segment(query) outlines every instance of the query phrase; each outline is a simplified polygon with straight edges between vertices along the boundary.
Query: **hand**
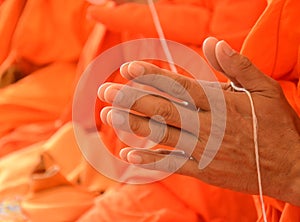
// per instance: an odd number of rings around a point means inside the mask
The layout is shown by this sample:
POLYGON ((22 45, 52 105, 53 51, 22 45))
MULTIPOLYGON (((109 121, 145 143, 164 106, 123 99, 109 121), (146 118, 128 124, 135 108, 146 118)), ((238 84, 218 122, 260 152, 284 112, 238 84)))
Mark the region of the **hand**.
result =
MULTIPOLYGON (((200 85, 198 81, 160 68, 145 62, 132 62, 121 67, 121 74, 126 78, 145 85, 151 86, 178 99, 194 103, 196 107, 185 106, 180 103, 173 103, 162 96, 147 94, 137 88, 110 83, 103 84, 99 90, 99 97, 104 101, 111 103, 121 108, 126 108, 132 110, 128 116, 124 110, 110 107, 103 109, 101 113, 102 121, 127 132, 131 131, 140 136, 148 136, 152 140, 160 144, 187 150, 195 143, 194 149, 191 154, 193 158, 189 159, 182 156, 167 155, 156 152, 152 152, 127 148, 121 152, 121 157, 128 162, 150 168, 146 163, 159 163, 161 159, 168 159, 169 164, 151 164, 152 169, 165 171, 174 170, 174 164, 185 162, 176 172, 195 177, 210 184, 238 191, 254 194, 258 194, 258 187, 253 138, 253 130, 251 109, 248 97, 245 93, 233 91, 228 84, 223 84, 222 88, 226 105, 226 111, 217 108, 217 113, 212 114, 212 107, 221 102, 220 98, 214 95, 215 90, 212 82, 200 85), (212 120, 213 116, 226 116, 226 128, 219 147, 212 147, 218 151, 211 163, 205 169, 199 169, 199 161, 205 153, 205 147, 214 124, 212 120), (201 124, 200 130, 193 127, 194 115, 198 117, 201 124), (210 89, 209 93, 215 102, 211 103, 205 93, 204 88, 210 89), (185 125, 185 121, 192 121, 185 125), (128 118, 129 125, 125 123, 128 118), (185 90, 180 89, 181 85, 185 90)), ((258 140, 262 183, 264 194, 300 206, 300 119, 288 103, 278 83, 274 80, 260 72, 248 59, 232 50, 226 42, 210 38, 204 44, 204 51, 208 60, 214 68, 222 72, 235 84, 243 87, 249 91, 253 99, 258 122, 258 140)))

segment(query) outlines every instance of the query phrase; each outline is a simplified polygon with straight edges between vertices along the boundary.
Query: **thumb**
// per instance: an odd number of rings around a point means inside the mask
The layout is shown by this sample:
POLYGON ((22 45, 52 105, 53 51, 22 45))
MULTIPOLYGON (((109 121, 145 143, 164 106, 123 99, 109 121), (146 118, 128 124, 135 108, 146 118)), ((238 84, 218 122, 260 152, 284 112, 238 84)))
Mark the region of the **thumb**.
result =
POLYGON ((246 57, 238 53, 231 48, 228 43, 223 40, 217 43, 215 48, 216 58, 225 75, 236 85, 241 86, 251 92, 258 92, 265 91, 273 87, 276 81, 262 73, 258 68, 254 66, 250 60, 246 57))

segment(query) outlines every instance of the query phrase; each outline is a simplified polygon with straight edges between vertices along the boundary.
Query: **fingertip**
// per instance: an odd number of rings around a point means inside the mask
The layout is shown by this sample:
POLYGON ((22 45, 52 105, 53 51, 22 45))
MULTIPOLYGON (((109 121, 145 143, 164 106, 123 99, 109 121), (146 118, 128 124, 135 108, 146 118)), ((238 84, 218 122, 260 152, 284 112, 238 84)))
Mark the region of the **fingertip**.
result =
POLYGON ((143 161, 143 159, 141 155, 137 153, 137 151, 132 150, 134 151, 129 151, 127 155, 127 160, 129 163, 136 164, 141 164, 143 161))
POLYGON ((105 98, 105 90, 110 86, 111 86, 112 83, 108 82, 106 83, 105 83, 101 85, 100 86, 98 89, 97 95, 100 100, 104 102, 106 101, 105 98))
POLYGON ((135 77, 137 77, 143 75, 145 72, 145 68, 141 63, 137 61, 132 61, 134 62, 129 63, 128 68, 128 72, 130 76, 134 78, 135 77))
POLYGON ((216 46, 219 41, 217 38, 213 37, 207 37, 203 43, 203 51, 204 55, 208 62, 214 69, 218 71, 223 72, 223 70, 220 65, 216 57, 216 46))
POLYGON ((111 111, 111 107, 105 107, 101 110, 100 115, 100 117, 101 121, 105 124, 109 124, 109 123, 108 119, 111 118, 111 113, 110 115, 111 111))
POLYGON ((216 51, 216 58, 222 70, 222 71, 231 81, 236 82, 235 78, 235 74, 236 70, 235 71, 234 65, 237 63, 235 62, 238 57, 233 55, 237 55, 237 52, 232 49, 226 41, 222 40, 216 44, 215 53, 216 51))
POLYGON ((123 77, 130 80, 131 79, 135 78, 144 74, 146 70, 144 66, 143 66, 141 62, 137 61, 133 61, 125 63, 120 67, 120 72, 123 77))
POLYGON ((131 151, 131 148, 124 148, 120 150, 119 155, 121 159, 128 162, 127 158, 127 154, 131 151))
POLYGON ((107 119, 107 124, 110 124, 108 125, 113 126, 112 113, 112 109, 108 111, 107 114, 106 121, 107 119))
POLYGON ((127 62, 123 64, 122 64, 120 68, 120 72, 121 76, 122 76, 127 79, 131 79, 131 77, 128 71, 128 67, 131 62, 127 62))
POLYGON ((203 42, 203 47, 204 47, 208 44, 217 43, 219 40, 217 38, 210 36, 211 37, 207 37, 203 42))
POLYGON ((221 52, 227 56, 231 57, 232 56, 237 53, 236 52, 233 48, 232 50, 232 47, 224 40, 219 41, 216 45, 216 51, 220 52, 219 53, 221 52))
POLYGON ((109 86, 105 89, 103 94, 104 98, 104 102, 105 101, 109 103, 114 103, 116 101, 121 101, 123 98, 123 94, 120 90, 120 87, 117 85, 111 85, 109 86))

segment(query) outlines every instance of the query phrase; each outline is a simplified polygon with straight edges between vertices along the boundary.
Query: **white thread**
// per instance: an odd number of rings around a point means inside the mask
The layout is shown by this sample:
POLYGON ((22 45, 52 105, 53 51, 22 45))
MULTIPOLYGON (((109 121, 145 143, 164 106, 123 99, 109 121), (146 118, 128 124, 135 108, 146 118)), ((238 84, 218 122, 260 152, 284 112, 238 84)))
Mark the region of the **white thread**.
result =
MULTIPOLYGON (((153 0, 148 0, 148 4, 150 11, 151 12, 155 27, 161 43, 162 47, 170 66, 171 71, 177 73, 177 69, 176 67, 170 51, 167 44, 161 25, 157 12, 157 11, 153 2, 153 0)), ((186 101, 182 101, 181 104, 185 106, 187 106, 190 104, 186 101)), ((190 160, 194 160, 194 159, 191 155, 189 158, 190 160)), ((182 151, 182 152, 186 153, 183 151, 182 151)))
MULTIPOLYGON (((235 86, 233 82, 229 83, 236 91, 245 92, 248 97, 250 102, 252 115, 253 123, 253 133, 255 150, 255 154, 257 173, 258 180, 259 194, 261 205, 263 217, 264 222, 267 222, 267 220, 264 201, 263 198, 263 192, 262 187, 261 176, 259 160, 258 141, 257 136, 257 129, 258 127, 256 114, 255 112, 253 100, 251 95, 250 92, 243 88, 235 86)), ((167 44, 165 38, 159 19, 156 9, 154 5, 153 0, 148 0, 148 4, 153 18, 154 24, 156 28, 162 47, 169 63, 171 70, 172 71, 177 73, 177 70, 174 64, 174 62, 171 54, 167 44)), ((194 159, 191 156, 190 159, 194 159)))
POLYGON ((166 41, 163 30, 162 29, 160 21, 154 4, 153 1, 154 0, 148 0, 148 4, 150 11, 151 12, 155 27, 157 32, 163 49, 170 66, 171 71, 177 73, 177 70, 174 64, 174 62, 171 54, 166 41))
POLYGON ((258 184, 259 190, 259 194, 261 205, 263 217, 264 222, 267 222, 265 207, 263 196, 262 184, 261 179, 261 175, 259 159, 258 140, 257 132, 258 126, 256 114, 255 112, 253 100, 250 92, 247 90, 243 88, 235 86, 235 85, 232 81, 230 84, 234 90, 242 92, 245 92, 248 97, 250 102, 252 115, 253 125, 253 137, 255 149, 255 155, 257 172, 258 184))

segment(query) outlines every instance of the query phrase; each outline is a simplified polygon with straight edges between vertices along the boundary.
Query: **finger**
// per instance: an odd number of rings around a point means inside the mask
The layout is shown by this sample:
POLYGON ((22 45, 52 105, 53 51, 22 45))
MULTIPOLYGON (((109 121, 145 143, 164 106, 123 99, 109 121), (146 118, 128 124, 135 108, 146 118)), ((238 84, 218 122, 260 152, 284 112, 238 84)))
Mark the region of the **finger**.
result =
POLYGON ((157 152, 148 150, 146 151, 127 148, 129 149, 126 152, 127 155, 126 158, 129 163, 135 164, 139 164, 139 166, 148 169, 161 171, 178 173, 191 176, 195 176, 199 170, 197 161, 193 159, 190 159, 187 157, 171 155, 158 154, 157 152))
POLYGON ((105 86, 104 94, 100 96, 104 97, 106 102, 113 103, 114 106, 130 109, 162 123, 166 123, 169 125, 179 128, 181 128, 197 136, 199 135, 200 122, 206 126, 210 126, 210 113, 204 112, 200 112, 193 110, 187 108, 169 100, 156 95, 152 95, 148 92, 133 88, 133 87, 124 86, 120 89, 120 84, 111 84, 106 88, 105 86))
POLYGON ((114 83, 108 82, 103 84, 98 88, 98 90, 97 94, 99 99, 104 102, 106 102, 106 100, 104 96, 104 93, 107 88, 113 84, 114 83))
POLYGON ((193 157, 188 157, 184 151, 182 150, 173 150, 161 149, 157 149, 153 150, 148 148, 136 148, 128 147, 120 150, 119 155, 120 156, 122 160, 128 161, 127 156, 127 155, 129 152, 134 150, 146 152, 150 152, 150 153, 154 152, 158 154, 169 155, 175 155, 186 158, 191 158, 193 157))
POLYGON ((223 72, 223 70, 220 65, 217 59, 216 58, 216 54, 215 49, 217 44, 219 40, 213 37, 208 37, 203 43, 203 52, 206 58, 209 63, 214 69, 218 71, 223 72))
POLYGON ((130 148, 124 148, 120 150, 119 155, 121 159, 128 162, 127 155, 132 149, 130 148))
POLYGON ((107 117, 110 110, 111 112, 112 107, 105 107, 101 110, 100 114, 100 118, 101 120, 104 124, 108 124, 107 119, 107 117))
POLYGON ((137 61, 127 63, 120 67, 120 71, 122 76, 128 79, 133 80, 142 84, 148 85, 153 87, 172 96, 196 105, 197 108, 201 108, 203 110, 209 110, 209 104, 204 91, 202 84, 204 84, 193 79, 158 67, 152 64, 145 62, 137 61))
POLYGON ((263 74, 258 68, 254 66, 248 58, 238 53, 231 48, 224 40, 217 42, 215 52, 216 50, 216 58, 223 70, 225 75, 233 82, 237 85, 239 85, 248 90, 252 92, 260 92, 268 90, 274 86, 276 87, 275 81, 269 77, 263 74))
MULTIPOLYGON (((109 111, 104 111, 106 112, 105 121, 110 125, 117 129, 121 130, 140 136, 145 137, 150 140, 158 144, 170 146, 176 148, 183 150, 188 154, 192 154, 200 160, 201 147, 205 146, 204 140, 202 140, 188 132, 171 126, 159 123, 151 119, 140 116, 126 112, 122 110, 112 109, 111 106, 109 111), (198 147, 197 150, 194 148, 198 147)), ((103 115, 101 111, 101 116, 103 115)))

